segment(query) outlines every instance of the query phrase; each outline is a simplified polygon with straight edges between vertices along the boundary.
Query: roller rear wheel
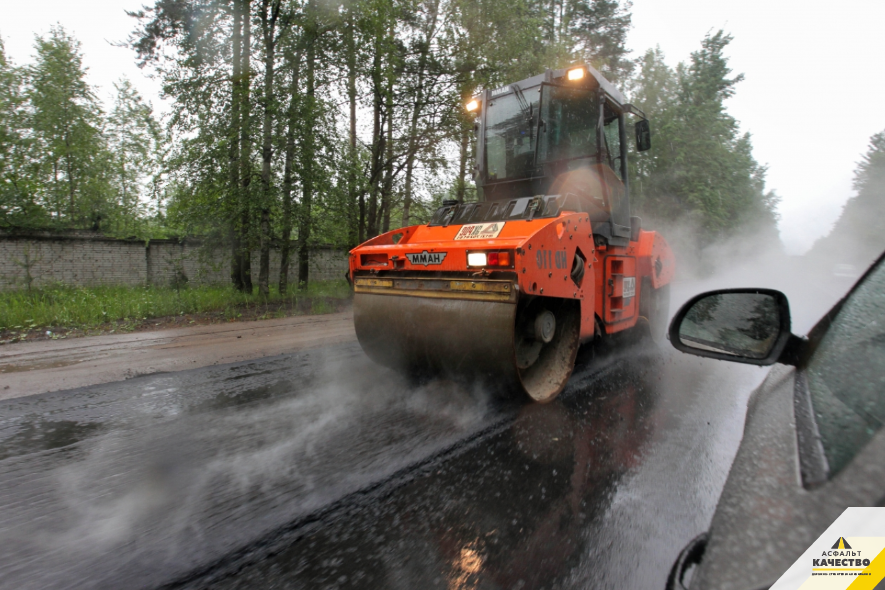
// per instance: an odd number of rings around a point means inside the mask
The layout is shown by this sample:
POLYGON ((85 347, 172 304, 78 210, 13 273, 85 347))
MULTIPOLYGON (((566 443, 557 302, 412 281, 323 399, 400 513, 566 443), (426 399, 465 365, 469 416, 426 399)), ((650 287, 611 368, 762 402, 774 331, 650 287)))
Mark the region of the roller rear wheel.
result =
POLYGON ((543 403, 551 401, 563 390, 573 370, 579 345, 580 309, 578 302, 553 298, 537 297, 521 303, 517 315, 514 343, 517 375, 524 393, 533 401, 543 403))

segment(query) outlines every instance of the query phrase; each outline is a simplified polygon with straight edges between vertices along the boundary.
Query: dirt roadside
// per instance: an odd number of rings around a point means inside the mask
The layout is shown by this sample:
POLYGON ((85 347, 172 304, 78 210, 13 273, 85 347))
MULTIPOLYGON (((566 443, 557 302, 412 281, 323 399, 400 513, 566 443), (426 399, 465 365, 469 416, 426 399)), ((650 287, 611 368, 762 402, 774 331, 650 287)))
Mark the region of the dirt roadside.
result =
POLYGON ((60 340, 24 342, 0 346, 0 400, 122 380, 139 375, 188 369, 258 358, 347 342, 355 340, 352 309, 339 313, 194 326, 181 328, 60 340))
POLYGON ((264 304, 256 303, 235 306, 228 310, 193 313, 182 313, 178 315, 117 320, 86 328, 53 327, 49 326, 33 327, 20 327, 0 329, 0 345, 38 341, 88 337, 108 334, 166 330, 174 328, 252 320, 279 319, 287 317, 314 314, 334 313, 344 311, 352 304, 352 300, 348 298, 315 296, 305 296, 295 300, 279 301, 264 304))

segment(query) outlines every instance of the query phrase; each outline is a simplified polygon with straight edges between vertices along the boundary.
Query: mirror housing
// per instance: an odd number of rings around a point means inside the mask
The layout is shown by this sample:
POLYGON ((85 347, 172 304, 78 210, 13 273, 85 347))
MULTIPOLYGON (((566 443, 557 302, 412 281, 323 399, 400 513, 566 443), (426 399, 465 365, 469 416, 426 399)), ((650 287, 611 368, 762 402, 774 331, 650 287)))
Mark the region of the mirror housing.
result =
POLYGON ((646 119, 641 119, 635 123, 635 133, 636 147, 637 151, 641 152, 649 150, 651 147, 651 134, 649 121, 646 119))
POLYGON ((668 334, 670 342, 677 350, 698 356, 756 365, 770 365, 778 362, 795 366, 801 356, 801 349, 806 341, 792 334, 788 298, 778 290, 745 288, 711 291, 696 295, 682 306, 672 320, 668 334), (718 331, 711 338, 722 338, 718 341, 682 337, 693 331, 698 332, 698 324, 692 320, 701 316, 718 331), (767 350, 753 348, 761 343, 767 346, 767 350), (732 334, 735 338, 727 342, 724 334, 732 334), (752 304, 755 315, 745 309, 752 304), (729 304, 721 308, 717 306, 722 302, 729 304), (777 312, 776 318, 771 314, 773 310, 777 312), (768 332, 764 334, 757 334, 760 330, 768 332), (757 333, 747 335, 751 330, 757 333), (756 310, 766 308, 761 313, 756 310), (686 320, 690 313, 694 316, 686 320), (736 310, 735 304, 741 304, 736 310), (740 348, 742 340, 744 348, 740 348))

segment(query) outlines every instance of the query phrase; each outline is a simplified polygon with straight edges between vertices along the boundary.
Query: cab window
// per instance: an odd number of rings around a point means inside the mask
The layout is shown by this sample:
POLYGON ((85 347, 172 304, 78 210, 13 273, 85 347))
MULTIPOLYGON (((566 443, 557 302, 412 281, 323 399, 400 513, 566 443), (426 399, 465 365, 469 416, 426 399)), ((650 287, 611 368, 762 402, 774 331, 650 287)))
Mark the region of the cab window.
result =
POLYGON ((623 180, 621 166, 620 118, 617 113, 606 102, 604 117, 604 126, 603 133, 606 153, 605 160, 609 167, 623 180))
POLYGON ((596 153, 596 145, 599 116, 599 105, 596 91, 589 88, 580 88, 564 87, 544 84, 542 88, 541 108, 543 125, 541 134, 540 157, 542 162, 573 159, 592 156, 596 153))
POLYGON ((487 111, 485 150, 486 166, 490 180, 499 180, 521 178, 530 174, 533 164, 535 149, 533 128, 540 98, 540 89, 536 87, 514 92, 490 100, 487 111))
POLYGON ((885 419, 885 266, 880 262, 853 292, 836 316, 807 365, 807 378, 815 419, 821 438, 831 477, 843 469, 881 427, 885 419))

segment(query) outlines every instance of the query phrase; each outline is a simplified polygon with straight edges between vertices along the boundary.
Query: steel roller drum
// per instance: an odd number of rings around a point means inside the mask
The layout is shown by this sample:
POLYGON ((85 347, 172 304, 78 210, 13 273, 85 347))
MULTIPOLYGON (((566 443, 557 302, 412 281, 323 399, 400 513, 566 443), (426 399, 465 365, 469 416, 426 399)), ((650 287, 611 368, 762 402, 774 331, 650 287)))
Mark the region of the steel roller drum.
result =
POLYGON ((354 320, 357 337, 364 351, 375 362, 402 372, 438 374, 475 380, 498 392, 517 396, 526 395, 536 401, 550 401, 561 391, 571 372, 578 346, 579 316, 573 313, 558 312, 557 335, 553 342, 545 346, 533 366, 522 370, 517 367, 516 352, 521 337, 516 333, 518 305, 512 302, 499 302, 363 293, 356 293, 354 297, 354 320))

